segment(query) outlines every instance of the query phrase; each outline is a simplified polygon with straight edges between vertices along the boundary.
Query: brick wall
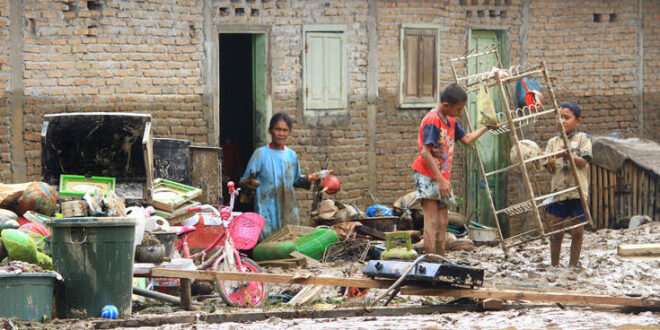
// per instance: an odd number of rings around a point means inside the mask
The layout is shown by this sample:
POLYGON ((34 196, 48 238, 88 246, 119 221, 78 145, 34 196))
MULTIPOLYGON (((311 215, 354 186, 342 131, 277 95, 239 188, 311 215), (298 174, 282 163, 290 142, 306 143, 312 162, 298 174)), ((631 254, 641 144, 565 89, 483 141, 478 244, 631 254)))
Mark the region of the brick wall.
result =
MULTIPOLYGON (((209 109, 207 77, 205 42, 217 42, 217 35, 204 36, 204 13, 209 14, 212 24, 221 31, 223 26, 267 26, 270 30, 270 88, 273 112, 284 111, 296 118, 291 147, 299 153, 304 171, 316 170, 327 162, 345 183, 337 198, 364 206, 372 201, 368 196, 367 60, 368 50, 367 19, 368 1, 218 0, 88 1, 84 0, 52 1, 25 1, 24 55, 25 63, 25 139, 29 178, 39 178, 39 133, 43 114, 66 111, 130 111, 151 113, 154 118, 154 132, 156 136, 187 138, 204 144, 213 124, 206 119, 218 109, 209 109), (302 110, 302 78, 303 26, 308 24, 341 24, 346 26, 349 81, 349 104, 345 111, 320 114, 302 110)), ((419 122, 428 109, 397 109, 399 84, 399 36, 402 23, 427 23, 440 25, 440 90, 453 80, 447 59, 465 54, 469 29, 495 29, 506 32, 511 61, 516 65, 523 57, 532 65, 544 60, 548 63, 560 100, 576 100, 585 110, 584 130, 592 133, 605 134, 615 130, 630 136, 639 128, 636 88, 638 82, 637 1, 529 1, 529 14, 525 19, 521 16, 525 0, 498 0, 388 1, 377 1, 378 69, 378 93, 376 123, 376 199, 387 204, 414 187, 409 166, 416 153, 416 135, 419 122), (519 35, 524 27, 528 32, 527 42, 520 44, 519 35), (594 14, 599 14, 601 22, 594 22, 594 14)), ((645 0, 645 115, 650 132, 658 132, 659 48, 658 3, 645 0)), ((0 49, 0 113, 5 120, 0 121, 0 180, 8 180, 8 118, 6 100, 8 73, 7 46, 0 49)), ((454 168, 454 185, 457 195, 464 193, 463 147, 459 146, 454 168)), ((543 146, 552 133, 554 124, 540 121, 528 135, 543 146)), ((0 0, 0 44, 8 44, 8 0, 0 0)), ((511 175, 509 185, 509 201, 520 198, 518 176, 511 175)), ((299 192, 303 214, 309 207, 311 194, 299 192)))
POLYGON ((650 138, 660 142, 660 1, 644 1, 644 41, 644 100, 645 122, 646 134, 650 138))
MULTIPOLYGON (((367 181, 366 99, 367 51, 367 36, 366 31, 367 1, 241 1, 219 0, 212 3, 213 22, 221 31, 223 25, 253 24, 271 26, 270 47, 272 66, 272 112, 286 112, 295 119, 290 147, 297 152, 304 172, 318 170, 327 163, 342 180, 342 190, 336 197, 344 202, 364 204, 367 181), (312 111, 303 112, 302 107, 302 54, 304 43, 302 31, 305 24, 344 24, 348 50, 348 70, 349 80, 348 107, 345 112, 330 111, 323 115, 317 115, 312 111)), ((298 196, 302 214, 306 214, 311 205, 311 193, 299 189, 298 196)))
MULTIPOLYGON (((8 106, 9 73, 10 73, 9 62, 9 47, 3 46, 0 49, 0 182, 6 182, 11 179, 10 160, 9 148, 10 144, 10 118, 8 106)), ((9 45, 9 0, 0 0, 0 45, 9 45)))
POLYGON ((25 129, 24 136, 27 161, 27 176, 34 179, 40 177, 40 154, 39 135, 43 115, 48 113, 82 111, 112 111, 147 112, 153 115, 154 135, 186 138, 205 143, 207 133, 201 99, 202 90, 201 71, 202 44, 201 25, 201 10, 196 1, 58 1, 33 1, 25 2, 25 16, 26 20, 24 53, 25 67, 25 129))

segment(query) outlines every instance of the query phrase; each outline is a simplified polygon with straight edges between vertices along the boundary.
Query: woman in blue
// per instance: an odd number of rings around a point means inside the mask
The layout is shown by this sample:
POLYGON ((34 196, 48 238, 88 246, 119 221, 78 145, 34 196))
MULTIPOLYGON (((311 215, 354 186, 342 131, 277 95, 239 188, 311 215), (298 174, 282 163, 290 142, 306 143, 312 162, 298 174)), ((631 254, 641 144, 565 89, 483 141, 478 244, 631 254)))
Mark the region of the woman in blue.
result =
POLYGON ((266 220, 260 239, 266 238, 286 224, 295 225, 300 224, 299 213, 294 188, 310 188, 311 182, 319 180, 319 174, 302 175, 297 155, 294 151, 286 146, 287 139, 292 129, 292 120, 286 113, 277 113, 270 119, 269 130, 271 137, 271 143, 255 150, 241 179, 242 184, 251 187, 256 187, 256 194, 255 198, 256 212, 263 216, 266 220))

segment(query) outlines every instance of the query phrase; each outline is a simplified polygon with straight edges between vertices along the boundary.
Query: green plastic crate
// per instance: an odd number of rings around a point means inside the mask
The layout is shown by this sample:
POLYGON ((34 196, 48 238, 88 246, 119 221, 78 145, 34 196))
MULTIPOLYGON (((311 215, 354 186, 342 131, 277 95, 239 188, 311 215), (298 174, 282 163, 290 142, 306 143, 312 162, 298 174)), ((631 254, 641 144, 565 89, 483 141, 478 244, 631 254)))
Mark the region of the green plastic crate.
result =
POLYGON ((60 176, 59 187, 59 195, 62 197, 83 197, 86 192, 94 186, 96 186, 108 191, 115 191, 115 178, 111 177, 94 176, 88 177, 80 175, 74 175, 66 174, 60 176), (78 188, 72 186, 77 184, 81 186, 78 188))

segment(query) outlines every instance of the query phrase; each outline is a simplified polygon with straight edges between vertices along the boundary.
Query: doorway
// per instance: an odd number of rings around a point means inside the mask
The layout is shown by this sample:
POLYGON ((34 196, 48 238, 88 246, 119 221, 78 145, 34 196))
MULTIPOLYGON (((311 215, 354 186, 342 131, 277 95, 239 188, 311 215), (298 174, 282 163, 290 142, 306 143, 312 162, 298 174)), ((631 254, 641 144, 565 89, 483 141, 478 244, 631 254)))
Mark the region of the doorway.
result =
MULTIPOLYGON (((229 196, 226 192, 226 185, 228 181, 238 182, 254 150, 267 142, 266 71, 266 35, 262 33, 221 33, 219 37, 219 122, 219 139, 223 152, 223 196, 229 196)), ((238 211, 249 211, 253 210, 252 204, 237 205, 238 211)))
MULTIPOLYGON (((481 175, 475 151, 479 153, 485 168, 486 172, 498 169, 506 165, 505 157, 508 153, 506 135, 494 135, 486 132, 475 144, 475 148, 468 152, 466 156, 466 214, 473 221, 486 225, 496 227, 495 220, 487 193, 486 186, 487 183, 493 195, 493 202, 497 210, 505 206, 506 200, 506 173, 492 175, 486 181, 481 175)), ((469 41, 469 51, 480 52, 497 47, 501 58, 507 58, 504 46, 504 41, 505 36, 503 31, 487 30, 471 30, 469 41)), ((468 75, 487 71, 500 65, 496 54, 482 56, 468 60, 468 75)), ((470 129, 477 130, 481 118, 481 112, 477 105, 477 92, 470 92, 468 96, 468 111, 472 120, 470 129)), ((492 97, 496 112, 503 111, 502 101, 496 85, 488 90, 488 94, 492 97)), ((503 226, 502 230, 506 230, 507 226, 503 226)), ((508 63, 502 63, 506 67, 508 63)))

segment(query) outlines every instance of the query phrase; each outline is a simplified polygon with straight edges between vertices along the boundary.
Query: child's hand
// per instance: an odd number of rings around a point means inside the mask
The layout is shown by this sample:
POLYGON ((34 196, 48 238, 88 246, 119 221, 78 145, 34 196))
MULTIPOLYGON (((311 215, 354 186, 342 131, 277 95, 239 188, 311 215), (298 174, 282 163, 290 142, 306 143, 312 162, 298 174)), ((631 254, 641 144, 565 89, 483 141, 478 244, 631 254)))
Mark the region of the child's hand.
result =
POLYGON ((451 194, 451 185, 449 181, 449 180, 442 178, 438 180, 438 188, 440 193, 442 197, 449 197, 451 194))
POLYGON ((556 169, 556 161, 554 157, 552 157, 548 159, 545 165, 546 169, 551 172, 554 172, 556 169))
POLYGON ((496 130, 500 128, 501 126, 500 124, 496 123, 490 123, 485 126, 488 130, 496 130))

